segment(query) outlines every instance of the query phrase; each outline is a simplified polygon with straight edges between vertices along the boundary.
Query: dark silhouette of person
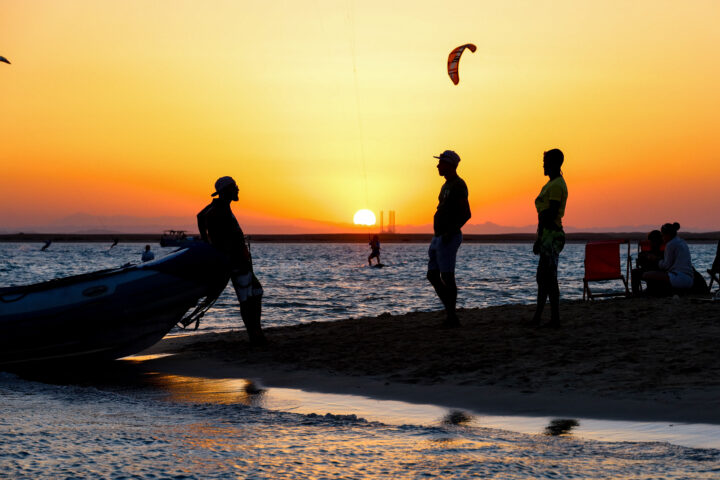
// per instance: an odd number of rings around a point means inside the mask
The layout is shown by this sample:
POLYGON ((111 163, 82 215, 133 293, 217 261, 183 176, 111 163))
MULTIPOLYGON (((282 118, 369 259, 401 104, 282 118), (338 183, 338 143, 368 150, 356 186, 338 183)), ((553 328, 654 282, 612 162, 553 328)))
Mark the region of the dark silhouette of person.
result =
POLYGON ((369 265, 372 265, 372 259, 375 258, 377 259, 377 264, 380 265, 380 243, 378 235, 373 235, 369 243, 371 248, 371 252, 368 258, 369 265))
MULTIPOLYGON (((717 245, 716 254, 715 258, 710 269, 706 269, 711 278, 709 288, 711 290, 713 282, 720 276, 720 239, 717 245)), ((720 282, 718 282, 718 283, 720 287, 720 282)))
POLYGON ((147 244, 141 258, 143 262, 151 261, 154 260, 155 256, 153 252, 151 250, 151 246, 147 244))
POLYGON ((215 192, 211 195, 218 196, 197 215, 198 227, 202 239, 226 254, 229 258, 231 270, 231 278, 240 306, 240 312, 247 331, 250 343, 255 346, 264 346, 266 342, 261 325, 261 307, 263 291, 262 286, 254 274, 251 255, 245 241, 244 234, 231 209, 231 202, 238 201, 239 188, 234 180, 229 175, 218 179, 215 183, 215 192))
POLYGON ((471 213, 468 198, 469 194, 467 186, 463 179, 459 177, 456 170, 461 158, 455 151, 447 150, 438 156, 433 157, 438 159, 437 167, 439 175, 445 177, 445 182, 442 187, 438 199, 438 204, 433 221, 434 234, 428 252, 429 257, 427 278, 432 285, 445 308, 446 318, 441 325, 446 328, 453 328, 461 326, 456 311, 456 303, 458 291, 454 274, 458 249, 462 242, 462 236, 461 229, 471 217, 471 213))
POLYGON ((46 251, 52 243, 52 240, 47 240, 45 244, 41 247, 41 251, 46 251))
POLYGON ((549 179, 534 202, 538 215, 537 236, 533 246, 533 253, 539 256, 536 278, 538 289, 536 309, 530 325, 540 325, 542 313, 549 296, 551 308, 551 319, 547 326, 556 328, 560 326, 559 305, 560 294, 557 277, 559 255, 565 245, 565 235, 562 224, 562 219, 564 215, 568 196, 568 190, 561 169, 565 157, 560 149, 552 149, 543 153, 543 172, 549 179))
POLYGON ((119 238, 117 237, 115 237, 111 246, 109 249, 111 249, 116 246, 119 242, 119 238))
POLYGON ((663 242, 662 233, 658 230, 653 230, 646 235, 650 246, 650 250, 639 252, 636 262, 636 268, 631 270, 631 284, 633 294, 639 294, 641 286, 642 276, 645 272, 659 270, 659 261, 663 259, 664 255, 662 250, 663 242))
POLYGON ((659 295, 670 294, 674 291, 689 291, 694 285, 694 271, 690 252, 687 243, 681 238, 676 235, 681 225, 676 222, 672 224, 666 222, 661 228, 662 237, 665 243, 665 249, 663 259, 658 262, 658 269, 644 273, 642 278, 647 284, 649 290, 659 295))

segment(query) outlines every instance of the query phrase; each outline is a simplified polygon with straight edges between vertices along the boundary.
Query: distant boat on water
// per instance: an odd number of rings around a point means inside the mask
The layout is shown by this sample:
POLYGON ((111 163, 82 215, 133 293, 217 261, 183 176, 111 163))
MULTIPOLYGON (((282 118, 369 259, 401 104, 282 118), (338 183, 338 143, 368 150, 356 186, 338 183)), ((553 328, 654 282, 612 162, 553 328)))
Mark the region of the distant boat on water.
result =
POLYGON ((190 242, 194 242, 195 239, 191 236, 188 236, 184 230, 167 230, 163 232, 161 237, 160 242, 161 247, 183 246, 185 244, 190 242))
POLYGON ((203 313, 226 286, 229 276, 226 257, 209 245, 198 243, 154 261, 57 279, 30 285, 0 288, 0 367, 62 360, 93 359, 110 360, 137 353, 159 341, 178 323, 187 323, 194 314, 203 313), (195 307, 192 315, 187 316, 188 311, 195 307))

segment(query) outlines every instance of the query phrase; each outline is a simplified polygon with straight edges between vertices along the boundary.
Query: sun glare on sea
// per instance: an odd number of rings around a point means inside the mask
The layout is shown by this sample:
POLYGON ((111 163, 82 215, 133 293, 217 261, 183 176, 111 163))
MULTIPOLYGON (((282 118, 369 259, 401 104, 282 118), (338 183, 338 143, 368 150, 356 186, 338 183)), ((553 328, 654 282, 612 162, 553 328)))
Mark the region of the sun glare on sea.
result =
POLYGON ((371 226, 376 223, 376 218, 373 212, 366 209, 362 209, 357 211, 354 215, 353 220, 354 224, 358 225, 371 226))

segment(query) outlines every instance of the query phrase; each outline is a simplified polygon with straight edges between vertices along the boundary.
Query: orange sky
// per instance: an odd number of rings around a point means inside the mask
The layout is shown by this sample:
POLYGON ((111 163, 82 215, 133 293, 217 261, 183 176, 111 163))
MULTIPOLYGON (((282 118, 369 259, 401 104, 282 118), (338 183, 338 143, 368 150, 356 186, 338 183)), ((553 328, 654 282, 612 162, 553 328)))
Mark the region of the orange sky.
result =
POLYGON ((0 6, 0 51, 13 65, 0 64, 0 179, 0 228, 39 224, 72 214, 188 217, 189 223, 207 201, 217 176, 233 175, 242 189, 235 211, 263 221, 289 224, 304 219, 334 224, 350 223, 357 209, 395 210, 398 224, 430 224, 441 182, 432 156, 449 147, 462 156, 459 172, 468 183, 474 223, 492 222, 513 227, 535 223, 533 201, 542 184, 541 152, 557 146, 566 153, 565 176, 571 192, 564 224, 582 228, 674 222, 701 229, 719 229, 717 186, 720 181, 720 28, 720 2, 606 1, 491 2, 381 1, 52 1, 4 0, 0 6), (444 67, 451 48, 471 41, 479 49, 462 57, 459 86, 452 86, 444 67))

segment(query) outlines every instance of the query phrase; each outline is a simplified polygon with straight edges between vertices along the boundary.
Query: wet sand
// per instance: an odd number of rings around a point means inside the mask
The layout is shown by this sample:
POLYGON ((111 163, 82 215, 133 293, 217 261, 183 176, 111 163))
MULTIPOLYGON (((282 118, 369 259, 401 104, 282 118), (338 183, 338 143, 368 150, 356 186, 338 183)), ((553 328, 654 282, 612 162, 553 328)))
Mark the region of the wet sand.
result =
POLYGON ((620 299, 562 303, 563 326, 559 329, 523 327, 522 321, 532 316, 533 306, 513 305, 459 311, 463 327, 450 330, 439 329, 442 313, 434 312, 344 320, 266 329, 270 344, 264 348, 250 348, 244 331, 169 337, 142 354, 173 353, 147 362, 148 366, 162 372, 210 378, 251 378, 267 386, 296 388, 329 393, 346 393, 467 409, 488 414, 577 416, 590 418, 707 423, 720 423, 720 302, 705 302, 695 298, 675 299, 620 299))

